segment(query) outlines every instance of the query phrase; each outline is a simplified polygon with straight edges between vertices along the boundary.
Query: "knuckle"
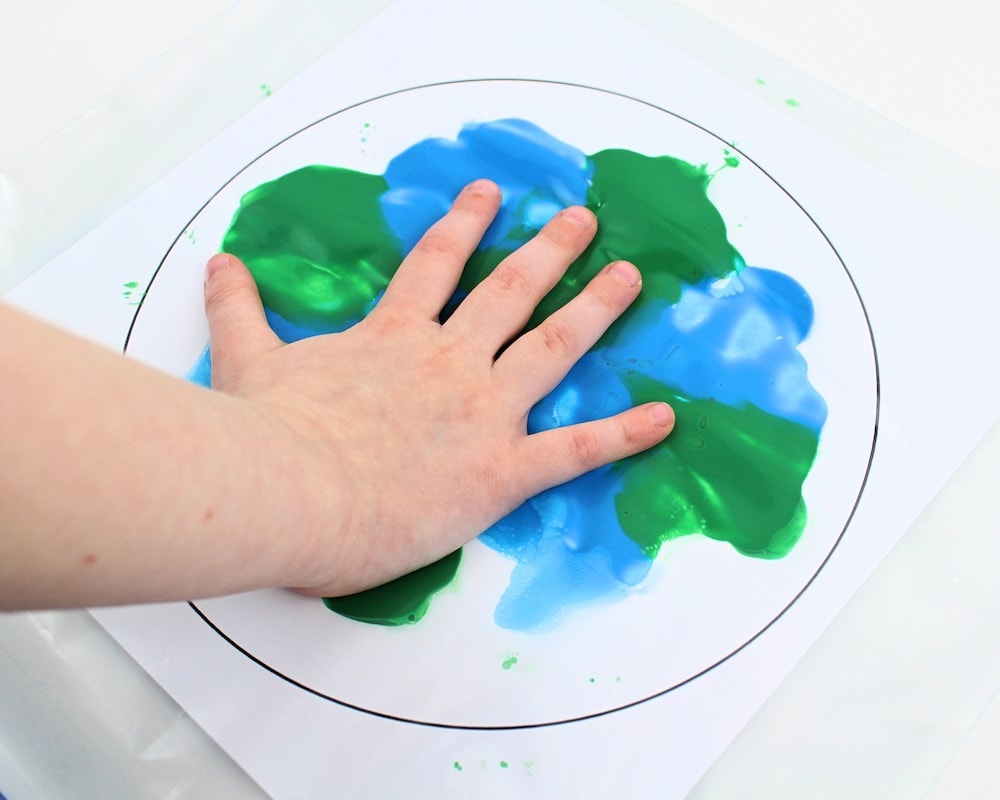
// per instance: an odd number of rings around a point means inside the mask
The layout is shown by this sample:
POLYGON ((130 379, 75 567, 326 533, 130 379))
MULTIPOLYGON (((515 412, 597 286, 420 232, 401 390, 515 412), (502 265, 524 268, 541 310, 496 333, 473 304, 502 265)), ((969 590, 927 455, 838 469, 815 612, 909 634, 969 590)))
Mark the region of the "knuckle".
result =
POLYGON ((635 423, 631 415, 625 415, 619 422, 620 433, 622 442, 628 450, 632 450, 642 446, 645 442, 645 429, 635 423))
POLYGON ((570 439, 570 452, 575 462, 585 467, 593 467, 599 465, 602 460, 603 449, 595 430, 589 427, 575 429, 570 439))
POLYGON ((527 271, 521 266, 509 263, 504 263, 497 267, 492 274, 493 281, 498 288, 505 292, 511 292, 521 294, 530 294, 533 289, 533 283, 527 271))
POLYGON ((416 247, 420 252, 430 255, 443 256, 449 257, 460 255, 460 250, 458 245, 450 235, 443 231, 432 228, 421 238, 416 247))
POLYGON ((219 281, 211 286, 205 293, 205 307, 207 312, 211 314, 246 296, 248 287, 242 282, 230 281, 219 281))
POLYGON ((566 324, 550 319, 538 328, 546 350, 556 356, 566 356, 576 352, 577 337, 572 329, 566 324))

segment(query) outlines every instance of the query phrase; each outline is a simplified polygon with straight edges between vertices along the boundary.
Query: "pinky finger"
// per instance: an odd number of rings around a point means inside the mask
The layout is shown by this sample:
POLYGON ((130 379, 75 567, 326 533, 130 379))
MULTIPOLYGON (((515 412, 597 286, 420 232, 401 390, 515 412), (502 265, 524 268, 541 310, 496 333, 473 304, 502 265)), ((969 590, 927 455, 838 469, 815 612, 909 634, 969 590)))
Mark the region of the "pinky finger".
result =
POLYGON ((673 430, 675 418, 672 408, 664 402, 654 402, 638 406, 608 418, 549 430, 527 436, 522 442, 522 457, 524 490, 531 495, 573 479, 589 471, 646 450, 662 441, 673 430))

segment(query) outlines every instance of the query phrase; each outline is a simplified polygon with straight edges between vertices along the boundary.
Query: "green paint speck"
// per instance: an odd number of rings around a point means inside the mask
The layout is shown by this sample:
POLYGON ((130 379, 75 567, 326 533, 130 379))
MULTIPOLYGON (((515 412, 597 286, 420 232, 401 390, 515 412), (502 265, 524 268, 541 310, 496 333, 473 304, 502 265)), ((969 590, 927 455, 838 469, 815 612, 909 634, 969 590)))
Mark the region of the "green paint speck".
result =
POLYGON ((272 87, 265 82, 260 84, 259 88, 266 98, 272 95, 273 91, 272 87))
POLYGON ((740 165, 740 159, 728 148, 723 148, 724 162, 724 168, 727 167, 734 168, 740 165))
POLYGON ((504 769, 508 768, 509 766, 508 762, 502 760, 499 762, 499 766, 504 769))
POLYGON ((120 293, 129 305, 138 305, 142 300, 145 293, 137 290, 139 285, 137 281, 129 281, 122 284, 124 290, 120 293))
POLYGON ((453 768, 457 771, 461 772, 464 769, 459 761, 455 761, 453 764, 453 768))
POLYGON ((505 670, 509 670, 518 663, 518 659, 516 655, 512 655, 505 659, 502 663, 502 668, 505 670))
POLYGON ((766 83, 765 79, 761 78, 758 77, 756 80, 756 84, 761 86, 766 84, 766 83))
POLYGON ((591 684, 595 684, 596 683, 596 679, 594 677, 590 677, 588 682, 591 684))
POLYGON ((796 108, 801 107, 801 103, 796 99, 792 98, 788 98, 784 101, 789 107, 796 108))

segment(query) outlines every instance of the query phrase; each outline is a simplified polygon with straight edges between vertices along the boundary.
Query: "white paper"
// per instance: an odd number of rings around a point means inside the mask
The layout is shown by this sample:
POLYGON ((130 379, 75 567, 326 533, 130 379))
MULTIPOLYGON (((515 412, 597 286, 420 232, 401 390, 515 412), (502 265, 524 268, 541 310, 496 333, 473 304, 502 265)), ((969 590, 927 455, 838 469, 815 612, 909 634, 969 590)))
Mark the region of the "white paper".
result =
POLYGON ((377 173, 402 149, 429 136, 453 136, 465 121, 521 116, 587 152, 613 146, 710 163, 729 142, 745 163, 712 179, 711 196, 727 221, 731 240, 749 261, 788 273, 805 286, 816 305, 816 324, 802 349, 830 410, 816 463, 804 489, 811 516, 806 535, 786 559, 751 561, 716 543, 682 539, 659 558, 646 592, 579 612, 546 634, 509 631, 492 625, 492 610, 510 568, 482 545, 470 544, 458 583, 435 600, 435 612, 413 627, 386 629, 343 621, 312 600, 277 590, 204 602, 95 611, 97 618, 265 790, 277 797, 352 796, 549 796, 555 794, 681 796, 695 783, 900 536, 995 418, 1000 407, 1000 369, 979 343, 994 324, 1000 246, 946 216, 685 56, 595 3, 512 3, 485 7, 415 1, 398 3, 60 258, 10 293, 7 299, 104 344, 183 375, 206 342, 200 275, 243 191, 299 166, 322 161, 377 173))

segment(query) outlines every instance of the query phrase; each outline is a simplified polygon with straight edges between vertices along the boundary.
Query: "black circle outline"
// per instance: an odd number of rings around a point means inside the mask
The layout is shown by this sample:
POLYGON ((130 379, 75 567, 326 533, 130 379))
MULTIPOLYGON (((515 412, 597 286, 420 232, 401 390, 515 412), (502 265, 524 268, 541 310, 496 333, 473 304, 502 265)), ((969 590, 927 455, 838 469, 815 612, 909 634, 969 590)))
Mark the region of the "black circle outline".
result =
POLYGON ((632 708, 668 694, 696 680, 735 656, 759 638, 784 616, 812 584, 837 550, 856 513, 869 479, 878 437, 881 402, 881 382, 877 348, 869 314, 854 278, 837 249, 816 221, 785 187, 755 161, 737 147, 701 125, 651 102, 617 91, 565 81, 527 78, 472 78, 422 84, 387 92, 347 106, 313 121, 273 144, 245 165, 215 191, 188 221, 175 238, 154 271, 137 306, 127 332, 123 348, 126 353, 139 314, 152 285, 169 255, 193 222, 222 191, 250 166, 303 131, 350 110, 393 96, 425 89, 464 84, 487 83, 519 83, 561 86, 594 91, 639 103, 693 126, 739 154, 756 167, 795 204, 821 235, 843 268, 863 313, 871 345, 875 376, 875 415, 869 457, 856 499, 841 531, 830 550, 802 588, 775 617, 744 643, 706 668, 663 690, 619 706, 588 714, 552 721, 511 725, 469 725, 412 719, 370 709, 327 695, 284 674, 261 660, 232 639, 205 615, 194 602, 187 603, 195 614, 237 651, 273 675, 306 692, 341 707, 390 721, 432 728, 474 731, 501 731, 533 729, 551 727, 600 718, 632 708))

